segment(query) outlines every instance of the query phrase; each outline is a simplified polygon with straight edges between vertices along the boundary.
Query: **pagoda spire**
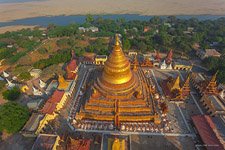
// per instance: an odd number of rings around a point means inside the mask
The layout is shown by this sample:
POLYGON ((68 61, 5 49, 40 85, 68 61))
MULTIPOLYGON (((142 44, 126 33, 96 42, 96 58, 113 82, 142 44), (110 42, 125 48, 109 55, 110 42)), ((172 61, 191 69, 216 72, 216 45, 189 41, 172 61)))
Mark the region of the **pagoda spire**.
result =
POLYGON ((161 59, 161 55, 160 57, 159 51, 155 51, 155 59, 156 61, 160 61, 161 59))
POLYGON ((182 95, 182 97, 185 97, 189 95, 190 93, 190 78, 191 74, 189 73, 181 89, 182 95))
POLYGON ((137 57, 138 56, 135 56, 134 61, 133 71, 137 71, 139 63, 137 57))
POLYGON ((36 89, 33 85, 32 90, 33 88, 33 95, 38 96, 42 96, 43 94, 40 90, 36 89))
POLYGON ((4 71, 3 70, 3 75, 5 78, 9 77, 9 74, 4 71))
POLYGON ((170 88, 170 91, 172 91, 176 89, 180 90, 181 89, 180 86, 180 76, 178 75, 175 80, 172 80, 172 81, 168 83, 168 87, 170 88))
POLYGON ((119 36, 116 34, 115 38, 115 42, 114 47, 112 52, 105 63, 101 79, 99 80, 112 84, 121 84, 126 83, 131 80, 132 76, 132 74, 129 61, 124 54, 121 47, 119 36))
POLYGON ((212 76, 212 77, 209 82, 203 93, 204 94, 218 94, 218 92, 216 80, 218 71, 212 76))
POLYGON ((172 48, 168 53, 166 59, 166 63, 169 64, 172 62, 173 53, 172 48))
POLYGON ((40 79, 39 81, 39 85, 41 88, 45 88, 46 87, 46 83, 44 82, 40 79))
POLYGON ((10 89, 16 86, 17 85, 13 83, 7 79, 6 80, 8 84, 8 88, 10 89))
POLYGON ((216 73, 212 76, 211 81, 212 82, 216 82, 216 78, 217 78, 218 71, 216 71, 216 73))

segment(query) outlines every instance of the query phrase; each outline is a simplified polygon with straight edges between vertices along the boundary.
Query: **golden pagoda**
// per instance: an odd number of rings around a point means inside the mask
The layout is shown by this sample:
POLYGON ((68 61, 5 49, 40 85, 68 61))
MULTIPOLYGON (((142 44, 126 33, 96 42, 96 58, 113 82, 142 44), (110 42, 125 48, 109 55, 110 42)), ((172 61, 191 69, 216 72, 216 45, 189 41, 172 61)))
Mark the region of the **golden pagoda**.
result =
POLYGON ((125 93, 126 94, 131 97, 133 93, 137 90, 138 86, 137 78, 136 75, 131 72, 130 62, 129 61, 125 56, 120 45, 119 38, 120 37, 116 36, 116 41, 112 52, 108 59, 105 63, 103 71, 101 77, 97 79, 97 81, 94 87, 97 91, 101 91, 101 94, 105 96, 115 98, 119 99, 124 98, 125 93))
POLYGON ((113 123, 116 127, 120 128, 120 122, 144 122, 155 121, 155 123, 160 123, 159 116, 155 111, 154 107, 156 107, 154 102, 148 102, 151 101, 149 90, 147 84, 149 84, 144 78, 143 71, 140 70, 141 68, 134 72, 131 68, 130 62, 123 53, 118 36, 115 36, 115 44, 113 49, 105 64, 100 76, 96 79, 92 87, 92 94, 85 104, 80 108, 80 112, 76 114, 76 120, 80 121, 85 120, 104 121, 108 121, 113 123))

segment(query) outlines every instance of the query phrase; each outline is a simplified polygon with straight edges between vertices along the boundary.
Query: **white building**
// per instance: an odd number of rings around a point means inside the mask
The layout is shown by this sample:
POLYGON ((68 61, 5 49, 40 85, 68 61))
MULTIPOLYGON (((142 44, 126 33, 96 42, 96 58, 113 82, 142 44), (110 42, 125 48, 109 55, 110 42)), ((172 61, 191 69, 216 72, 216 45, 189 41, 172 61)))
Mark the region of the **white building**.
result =
POLYGON ((170 64, 166 64, 165 59, 160 65, 160 69, 165 70, 166 69, 170 70, 173 69, 172 66, 171 62, 170 64))

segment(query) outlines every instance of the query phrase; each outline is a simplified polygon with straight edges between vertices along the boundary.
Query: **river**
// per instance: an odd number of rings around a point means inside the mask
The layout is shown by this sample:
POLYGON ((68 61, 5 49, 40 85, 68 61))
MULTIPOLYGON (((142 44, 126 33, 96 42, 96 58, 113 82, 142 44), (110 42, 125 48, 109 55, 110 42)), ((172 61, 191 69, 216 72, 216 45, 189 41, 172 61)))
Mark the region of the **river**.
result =
MULTIPOLYGON (((85 21, 86 16, 84 15, 79 15, 65 16, 61 15, 63 16, 47 16, 30 18, 22 19, 15 20, 7 22, 0 22, 0 27, 10 26, 15 25, 36 25, 45 27, 49 25, 47 24, 53 23, 53 24, 62 26, 67 25, 71 23, 84 23, 85 21)), ((112 15, 101 15, 102 18, 112 19, 116 19, 123 18, 128 21, 131 20, 139 20, 143 21, 144 20, 146 21, 152 18, 154 16, 144 16, 136 14, 116 14, 112 15)), ((198 15, 194 16, 176 16, 177 18, 182 19, 189 19, 194 17, 200 20, 214 20, 225 16, 206 15, 198 15)), ((160 16, 163 18, 168 17, 166 16, 160 16)), ((100 17, 96 15, 94 18, 100 17)))

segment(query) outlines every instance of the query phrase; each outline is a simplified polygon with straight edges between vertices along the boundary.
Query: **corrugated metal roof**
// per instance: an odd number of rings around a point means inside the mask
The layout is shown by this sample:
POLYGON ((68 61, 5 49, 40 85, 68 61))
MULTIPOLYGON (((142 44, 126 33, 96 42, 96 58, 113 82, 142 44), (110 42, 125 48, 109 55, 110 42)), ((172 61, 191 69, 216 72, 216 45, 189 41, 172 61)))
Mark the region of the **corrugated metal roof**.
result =
POLYGON ((40 134, 36 140, 32 148, 32 150, 52 150, 53 147, 57 139, 57 135, 56 135, 40 134))
POLYGON ((27 132, 25 131, 32 132, 36 131, 36 130, 39 125, 40 120, 44 117, 42 116, 44 115, 36 113, 32 113, 31 117, 29 119, 23 128, 22 131, 23 131, 27 132))
POLYGON ((192 116, 192 119, 194 124, 197 129, 202 140, 207 146, 206 147, 207 150, 222 150, 223 148, 223 147, 216 135, 214 131, 215 127, 216 129, 215 125, 210 117, 205 115, 195 115, 197 116, 192 116))
POLYGON ((63 91, 55 90, 53 94, 48 100, 48 102, 57 104, 58 103, 59 103, 63 96, 65 92, 63 91))
POLYGON ((56 107, 56 104, 54 103, 46 102, 46 103, 42 109, 41 112, 45 114, 53 114, 54 111, 56 107))

